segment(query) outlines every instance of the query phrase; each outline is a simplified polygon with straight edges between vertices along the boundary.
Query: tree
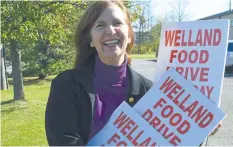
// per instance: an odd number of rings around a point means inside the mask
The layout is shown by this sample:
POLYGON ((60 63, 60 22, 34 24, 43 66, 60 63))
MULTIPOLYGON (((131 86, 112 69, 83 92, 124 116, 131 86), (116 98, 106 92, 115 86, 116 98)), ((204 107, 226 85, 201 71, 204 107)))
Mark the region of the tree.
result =
POLYGON ((175 2, 171 4, 172 8, 172 11, 170 13, 170 17, 173 22, 179 22, 184 20, 188 18, 189 15, 187 11, 187 8, 190 2, 188 1, 190 0, 176 0, 175 2))
POLYGON ((90 2, 51 2, 47 4, 40 5, 46 13, 46 17, 50 16, 52 19, 46 19, 38 28, 38 32, 39 36, 33 49, 25 54, 23 57, 27 62, 26 66, 25 75, 39 75, 39 79, 43 79, 49 74, 56 74, 64 70, 72 67, 74 58, 74 54, 75 50, 72 44, 73 33, 75 29, 75 25, 85 9, 90 2), (49 21, 53 19, 53 22, 49 21), (30 56, 28 56, 30 52, 30 56))
MULTIPOLYGON (((2 34, 1 39, 2 43, 10 46, 10 56, 12 63, 12 72, 14 87, 14 100, 25 99, 24 95, 22 73, 32 76, 40 75, 40 78, 44 78, 48 74, 56 74, 70 67, 71 68, 73 63, 74 57, 73 37, 73 33, 75 29, 75 25, 84 11, 91 2, 75 1, 1 1, 1 9, 2 13, 1 18, 2 22, 1 23, 2 28, 1 33, 2 34), (20 65, 24 62, 24 66, 20 65)), ((127 7, 132 7, 131 2, 125 2, 127 7)), ((131 13, 136 17, 135 13, 131 13)))
POLYGON ((7 90, 8 88, 8 83, 6 73, 6 68, 5 57, 6 53, 5 55, 5 49, 3 45, 1 43, 0 45, 0 55, 1 59, 0 59, 1 61, 1 65, 0 69, 1 67, 1 72, 0 77, 1 75, 1 82, 0 80, 1 84, 1 90, 7 90))
MULTIPOLYGON (((50 56, 58 57, 56 53, 64 53, 61 49, 71 41, 70 37, 75 23, 73 22, 78 18, 80 13, 74 13, 85 9, 86 3, 82 2, 65 2, 61 1, 57 2, 35 1, 2 1, 1 4, 1 9, 2 13, 1 18, 2 22, 1 23, 2 28, 1 33, 1 41, 5 44, 9 44, 10 48, 10 53, 12 64, 12 72, 14 91, 14 100, 20 100, 25 99, 23 87, 22 71, 21 60, 21 52, 24 61, 28 64, 33 67, 33 63, 45 63, 50 60, 48 58, 50 56), (77 9, 78 6, 81 9, 77 9)), ((47 66, 41 67, 46 68, 47 66)))
POLYGON ((139 2, 138 14, 138 18, 134 24, 135 25, 133 25, 136 30, 136 39, 137 49, 137 53, 140 54, 142 53, 141 46, 142 44, 147 43, 152 41, 152 37, 150 31, 152 26, 152 22, 153 16, 152 18, 150 11, 151 13, 150 5, 151 1, 142 2, 144 3, 139 2))

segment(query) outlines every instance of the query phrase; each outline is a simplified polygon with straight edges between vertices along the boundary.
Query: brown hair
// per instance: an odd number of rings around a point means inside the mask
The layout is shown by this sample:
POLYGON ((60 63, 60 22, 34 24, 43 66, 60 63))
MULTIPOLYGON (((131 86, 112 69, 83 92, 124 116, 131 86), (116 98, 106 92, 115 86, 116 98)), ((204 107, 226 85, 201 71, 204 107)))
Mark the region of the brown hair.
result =
POLYGON ((96 49, 90 46, 91 38, 90 33, 91 29, 95 22, 104 10, 104 8, 108 8, 111 4, 115 4, 116 5, 122 10, 126 17, 126 22, 128 26, 129 32, 129 36, 131 39, 131 43, 127 45, 126 52, 128 60, 128 64, 130 64, 131 60, 129 55, 134 43, 134 33, 131 24, 129 12, 128 12, 126 7, 124 6, 122 1, 116 0, 114 1, 110 0, 107 0, 103 1, 97 1, 92 4, 86 11, 80 21, 76 29, 75 36, 76 55, 75 62, 75 68, 81 68, 88 65, 95 59, 95 55, 97 55, 97 53, 96 49))

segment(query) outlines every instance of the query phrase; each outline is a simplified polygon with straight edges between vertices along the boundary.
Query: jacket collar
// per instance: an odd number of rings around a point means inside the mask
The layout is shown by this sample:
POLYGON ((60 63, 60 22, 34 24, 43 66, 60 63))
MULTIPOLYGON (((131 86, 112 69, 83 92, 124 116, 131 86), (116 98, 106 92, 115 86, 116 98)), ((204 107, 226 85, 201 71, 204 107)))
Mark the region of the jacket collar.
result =
MULTIPOLYGON (((94 71, 94 65, 89 65, 91 66, 86 67, 81 70, 75 69, 75 71, 76 71, 74 76, 77 81, 77 83, 81 84, 81 86, 83 86, 87 93, 91 93, 93 94, 95 93, 93 81, 94 71)), ((129 78, 129 96, 143 95, 147 92, 146 91, 144 84, 140 75, 128 65, 127 66, 127 75, 129 78)))

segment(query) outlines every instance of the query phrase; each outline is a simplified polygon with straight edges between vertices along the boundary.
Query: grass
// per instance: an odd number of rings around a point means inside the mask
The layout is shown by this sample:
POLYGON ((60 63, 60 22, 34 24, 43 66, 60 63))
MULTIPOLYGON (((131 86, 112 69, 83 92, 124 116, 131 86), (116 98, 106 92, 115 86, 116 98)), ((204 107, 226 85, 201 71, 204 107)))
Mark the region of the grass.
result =
POLYGON ((1 146, 48 146, 45 133, 44 118, 46 105, 50 87, 51 80, 55 77, 50 77, 45 80, 40 80, 40 81, 35 78, 24 78, 24 89, 26 101, 13 101, 13 88, 11 84, 13 80, 9 79, 10 86, 10 90, 1 91, 1 146))
POLYGON ((133 59, 148 59, 155 58, 155 54, 132 54, 129 56, 133 59))

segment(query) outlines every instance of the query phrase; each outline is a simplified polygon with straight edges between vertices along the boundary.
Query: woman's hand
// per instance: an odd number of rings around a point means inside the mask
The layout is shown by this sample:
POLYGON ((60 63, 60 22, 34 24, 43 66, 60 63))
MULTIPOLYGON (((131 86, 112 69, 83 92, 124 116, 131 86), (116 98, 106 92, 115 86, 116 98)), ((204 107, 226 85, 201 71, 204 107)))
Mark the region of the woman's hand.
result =
POLYGON ((216 133, 219 129, 219 127, 220 129, 222 125, 222 121, 221 121, 216 128, 212 131, 210 135, 215 135, 216 133))

